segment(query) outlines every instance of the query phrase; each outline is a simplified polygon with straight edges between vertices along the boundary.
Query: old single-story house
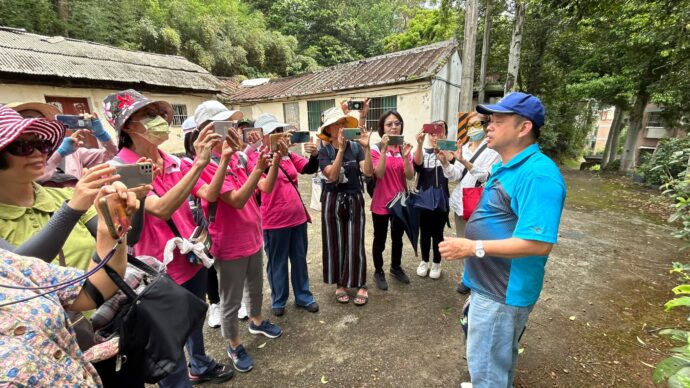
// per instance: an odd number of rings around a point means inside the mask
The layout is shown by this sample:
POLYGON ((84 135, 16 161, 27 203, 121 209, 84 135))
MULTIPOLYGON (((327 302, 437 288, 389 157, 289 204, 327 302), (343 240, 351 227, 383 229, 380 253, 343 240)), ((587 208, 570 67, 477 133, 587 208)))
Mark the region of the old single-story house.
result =
POLYGON ((136 89, 153 99, 165 100, 171 103, 175 112, 172 135, 162 148, 170 152, 183 152, 180 125, 188 115, 192 115, 197 105, 206 100, 214 99, 221 90, 221 82, 201 67, 181 57, 128 50, 87 41, 33 34, 20 29, 0 27, 0 103, 37 101, 55 104, 66 114, 97 113, 103 117, 102 101, 104 97, 115 91, 130 88, 136 89))
POLYGON ((424 123, 442 119, 448 123, 451 135, 455 135, 460 91, 461 65, 457 42, 453 39, 434 44, 334 66, 296 76, 269 80, 257 86, 244 86, 223 100, 226 105, 244 112, 245 116, 256 117, 263 113, 271 113, 286 122, 314 132, 319 126, 321 112, 347 99, 360 100, 372 98, 367 122, 368 128, 375 128, 380 115, 387 110, 394 109, 401 113, 405 121, 405 137, 407 142, 414 142, 414 137, 424 123))

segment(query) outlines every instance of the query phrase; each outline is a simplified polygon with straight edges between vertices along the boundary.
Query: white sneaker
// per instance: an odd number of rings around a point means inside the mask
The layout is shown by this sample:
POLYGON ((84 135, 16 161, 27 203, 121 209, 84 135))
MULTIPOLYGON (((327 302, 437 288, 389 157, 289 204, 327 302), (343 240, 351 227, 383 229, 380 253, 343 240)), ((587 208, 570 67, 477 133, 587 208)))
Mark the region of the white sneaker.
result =
POLYGON ((437 279, 440 278, 441 274, 441 267, 440 263, 432 263, 431 265, 431 269, 429 273, 429 277, 433 279, 437 279))
POLYGON ((426 277, 429 270, 429 263, 424 261, 421 261, 417 269, 417 275, 421 277, 426 277))
POLYGON ((211 304, 209 310, 208 322, 208 326, 214 328, 220 327, 221 323, 221 317, 220 308, 219 304, 211 304))
POLYGON ((461 388, 472 388, 472 383, 468 382, 462 382, 461 384, 461 388))
POLYGON ((246 306, 246 304, 242 302, 240 307, 238 311, 238 319, 243 320, 248 318, 248 314, 246 306))

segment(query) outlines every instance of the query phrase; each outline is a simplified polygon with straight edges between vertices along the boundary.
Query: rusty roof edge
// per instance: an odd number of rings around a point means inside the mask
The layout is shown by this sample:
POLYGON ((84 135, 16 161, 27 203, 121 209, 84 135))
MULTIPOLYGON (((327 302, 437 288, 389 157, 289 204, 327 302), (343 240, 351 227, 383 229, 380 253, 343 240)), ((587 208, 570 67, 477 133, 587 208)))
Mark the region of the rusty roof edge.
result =
POLYGON ((391 82, 370 83, 356 86, 356 87, 351 86, 343 88, 339 88, 323 90, 317 92, 303 93, 275 96, 265 98, 235 99, 229 98, 227 103, 256 103, 273 101, 301 97, 314 97, 335 92, 341 92, 351 90, 361 89, 362 87, 381 86, 393 86, 411 83, 420 83, 426 81, 430 81, 433 75, 434 74, 429 74, 422 77, 417 77, 413 79, 406 78, 391 82))
MULTIPOLYGON (((196 69, 177 68, 140 63, 111 59, 72 55, 61 53, 57 53, 45 51, 12 47, 4 46, 0 44, 0 49, 15 50, 25 52, 31 52, 49 55, 55 55, 60 57, 85 59, 90 61, 113 62, 137 66, 178 71, 182 71, 190 73, 203 74, 211 74, 202 67, 190 61, 183 57, 174 57, 180 59, 189 64, 193 65, 196 69)), ((138 52, 144 54, 149 54, 145 52, 138 52)))

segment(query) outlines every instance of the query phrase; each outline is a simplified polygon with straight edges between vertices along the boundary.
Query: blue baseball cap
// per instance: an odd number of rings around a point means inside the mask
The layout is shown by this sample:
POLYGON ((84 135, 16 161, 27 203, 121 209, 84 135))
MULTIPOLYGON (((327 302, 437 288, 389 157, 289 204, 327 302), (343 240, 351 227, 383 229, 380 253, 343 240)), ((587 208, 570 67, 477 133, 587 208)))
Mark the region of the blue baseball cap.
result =
POLYGON ((522 116, 530 120, 538 128, 544 126, 545 116, 545 109, 541 101, 533 95, 520 92, 514 92, 505 96, 495 104, 481 104, 476 106, 476 111, 480 113, 489 115, 494 113, 515 114, 522 116))

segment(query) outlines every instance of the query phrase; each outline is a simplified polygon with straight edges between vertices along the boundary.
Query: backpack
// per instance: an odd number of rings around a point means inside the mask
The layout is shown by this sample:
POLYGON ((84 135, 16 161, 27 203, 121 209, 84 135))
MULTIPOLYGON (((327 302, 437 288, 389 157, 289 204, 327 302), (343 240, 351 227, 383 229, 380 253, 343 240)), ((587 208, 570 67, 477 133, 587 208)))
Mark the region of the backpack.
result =
MULTIPOLYGON (((360 174, 359 178, 361 187, 366 190, 370 197, 373 197, 373 194, 376 183, 375 177, 368 177, 360 174)), ((335 152, 335 148, 330 144, 325 146, 329 158, 332 162, 336 156, 335 152)), ((358 154, 360 150, 361 145, 357 142, 350 142, 352 149, 353 153, 358 154)), ((322 179, 322 186, 325 186, 325 179, 322 179)))

